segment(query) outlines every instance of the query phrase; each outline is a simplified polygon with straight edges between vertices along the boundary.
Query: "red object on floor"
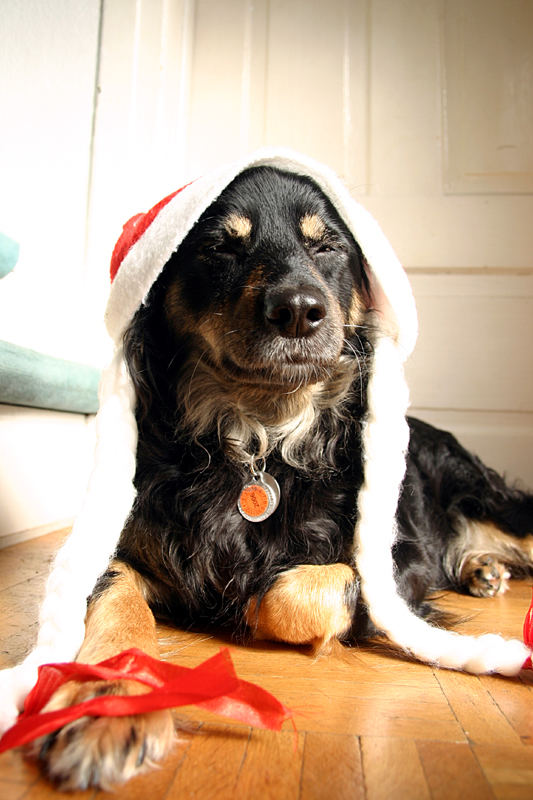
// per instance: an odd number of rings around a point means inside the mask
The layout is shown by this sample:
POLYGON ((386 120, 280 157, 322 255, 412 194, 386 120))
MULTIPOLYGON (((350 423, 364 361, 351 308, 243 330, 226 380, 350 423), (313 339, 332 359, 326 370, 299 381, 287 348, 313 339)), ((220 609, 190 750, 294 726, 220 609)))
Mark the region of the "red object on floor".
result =
MULTIPOLYGON (((525 644, 532 648, 533 648, 533 598, 525 618, 523 628, 523 639, 525 644)), ((533 669, 531 657, 529 657, 523 665, 523 669, 533 669)))
POLYGON ((122 716, 188 705, 195 705, 255 727, 279 730, 285 720, 293 718, 291 712, 272 695, 258 686, 238 678, 228 649, 223 649, 216 655, 194 668, 179 666, 155 659, 136 649, 130 649, 97 664, 66 663, 50 664, 39 667, 37 683, 26 698, 24 709, 17 721, 0 739, 0 753, 56 730, 68 723, 83 716, 122 716), (114 695, 102 695, 63 709, 41 713, 42 709, 60 686, 71 679, 80 682, 95 680, 135 680, 152 688, 150 692, 134 696, 114 695))

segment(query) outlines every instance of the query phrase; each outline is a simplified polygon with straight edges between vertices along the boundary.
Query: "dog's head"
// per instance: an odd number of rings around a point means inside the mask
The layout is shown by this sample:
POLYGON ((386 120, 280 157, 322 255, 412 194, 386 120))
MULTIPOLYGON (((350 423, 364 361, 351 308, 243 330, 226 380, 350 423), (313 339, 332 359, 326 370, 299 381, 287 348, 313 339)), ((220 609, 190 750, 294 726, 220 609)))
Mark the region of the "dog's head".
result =
POLYGON ((367 309, 368 288, 362 255, 353 237, 327 197, 311 179, 269 167, 258 167, 242 171, 204 213, 166 266, 164 306, 167 322, 178 337, 187 337, 193 350, 228 380, 244 385, 279 387, 284 391, 330 379, 335 372, 348 338, 363 324, 367 309))
POLYGON ((316 420, 327 409, 341 429, 344 399, 354 397, 364 406, 367 354, 371 351, 370 294, 365 260, 354 238, 328 198, 311 178, 261 165, 241 172, 203 213, 171 257, 125 334, 125 355, 136 390, 138 423, 165 416, 173 426, 176 416, 189 434, 198 439, 215 431, 233 458, 249 464, 251 452, 262 457, 282 442, 284 460, 302 467, 304 450, 307 464, 324 459, 326 444, 316 420), (312 429, 318 438, 316 448, 302 442, 312 429))

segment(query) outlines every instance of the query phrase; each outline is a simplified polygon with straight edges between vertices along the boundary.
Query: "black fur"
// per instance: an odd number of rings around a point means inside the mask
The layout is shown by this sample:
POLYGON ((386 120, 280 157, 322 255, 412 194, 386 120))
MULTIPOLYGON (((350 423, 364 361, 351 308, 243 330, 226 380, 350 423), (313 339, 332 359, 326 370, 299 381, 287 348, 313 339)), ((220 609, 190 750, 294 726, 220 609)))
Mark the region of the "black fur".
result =
MULTIPOLYGON (((362 479, 360 432, 365 413, 367 379, 375 335, 371 297, 364 259, 356 242, 326 197, 311 180, 265 167, 244 171, 204 214, 171 259, 125 334, 125 353, 137 394, 138 445, 135 504, 116 553, 144 576, 155 613, 182 626, 226 626, 236 633, 245 633, 244 612, 251 598, 263 596, 283 570, 301 564, 350 563, 357 509, 356 498, 362 479), (261 446, 261 428, 254 427, 257 421, 270 430, 265 467, 281 484, 281 502, 273 516, 261 523, 246 522, 237 510, 237 497, 250 472, 242 453, 257 454, 261 446), (284 451, 284 437, 271 434, 290 403, 296 415, 309 401, 310 386, 327 385, 305 434, 284 451), (235 417, 242 414, 251 427, 244 445, 235 435, 235 417), (311 216, 309 231, 301 222, 311 216)), ((394 549, 400 591, 417 614, 429 614, 428 595, 439 589, 469 590, 446 570, 446 555, 462 534, 465 519, 493 522, 518 539, 533 532, 533 497, 507 488, 503 480, 463 449, 451 435, 410 419, 411 437, 406 476, 398 509, 399 537, 394 549)), ((373 632, 354 584, 348 598, 356 620, 351 636, 362 639, 373 632)))

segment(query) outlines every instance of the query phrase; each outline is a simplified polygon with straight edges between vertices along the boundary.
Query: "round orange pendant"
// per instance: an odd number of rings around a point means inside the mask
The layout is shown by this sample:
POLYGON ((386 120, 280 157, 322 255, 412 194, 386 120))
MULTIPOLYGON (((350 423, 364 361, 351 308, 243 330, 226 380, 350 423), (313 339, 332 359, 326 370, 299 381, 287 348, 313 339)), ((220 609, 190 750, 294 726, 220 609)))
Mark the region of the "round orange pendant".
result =
POLYGON ((260 472, 254 480, 244 486, 239 496, 238 503, 238 508, 242 516, 249 521, 258 522, 262 521, 270 516, 276 509, 279 503, 280 495, 280 490, 277 481, 271 476, 266 473, 260 472))

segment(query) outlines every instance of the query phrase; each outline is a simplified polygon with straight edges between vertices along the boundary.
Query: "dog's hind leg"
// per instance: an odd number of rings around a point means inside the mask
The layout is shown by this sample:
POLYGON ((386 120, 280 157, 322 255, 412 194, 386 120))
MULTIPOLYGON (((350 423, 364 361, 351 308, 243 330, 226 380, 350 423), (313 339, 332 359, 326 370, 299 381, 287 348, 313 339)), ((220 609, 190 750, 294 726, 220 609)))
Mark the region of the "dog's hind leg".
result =
POLYGON ((455 526, 458 533, 448 552, 452 555, 453 572, 461 588, 476 596, 492 596, 504 593, 508 587, 508 578, 513 575, 525 575, 533 572, 533 494, 508 486, 502 477, 474 459, 479 474, 476 498, 466 495, 457 506, 464 514, 459 516, 455 526))
POLYGON ((523 574, 533 570, 533 494, 508 485, 504 478, 462 447, 452 435, 411 419, 412 435, 410 448, 424 493, 429 505, 428 511, 445 544, 442 565, 446 579, 440 588, 450 588, 480 596, 493 596, 506 591, 508 577, 513 574, 523 574))
POLYGON ((509 588, 508 579, 514 574, 529 574, 533 569, 533 535, 518 536, 504 531, 491 521, 484 521, 463 519, 458 523, 459 529, 457 534, 450 543, 445 558, 444 567, 453 587, 476 596, 489 597, 502 594, 509 588))
MULTIPOLYGON (((34 742, 29 753, 39 761, 50 778, 60 789, 73 790, 96 786, 106 789, 131 777, 162 758, 171 748, 175 740, 175 731, 171 711, 156 711, 140 715, 121 717, 84 717, 68 724, 59 730, 34 742)), ((80 663, 96 663, 131 647, 137 647, 155 658, 159 655, 154 618, 145 599, 143 581, 135 571, 123 563, 114 562, 89 604, 86 620, 86 636, 77 658, 80 663)), ((148 691, 147 687, 132 681, 107 682, 101 681, 78 683, 72 681, 63 685, 50 700, 45 711, 66 707, 103 694, 138 694, 148 691)))
POLYGON ((456 534, 450 541, 445 558, 444 568, 454 587, 477 596, 492 596, 504 593, 508 587, 508 578, 514 574, 523 575, 533 572, 533 495, 507 486, 503 478, 477 461, 473 460, 477 479, 474 491, 469 492, 467 481, 462 488, 463 495, 455 505, 455 519, 453 524, 456 534))

